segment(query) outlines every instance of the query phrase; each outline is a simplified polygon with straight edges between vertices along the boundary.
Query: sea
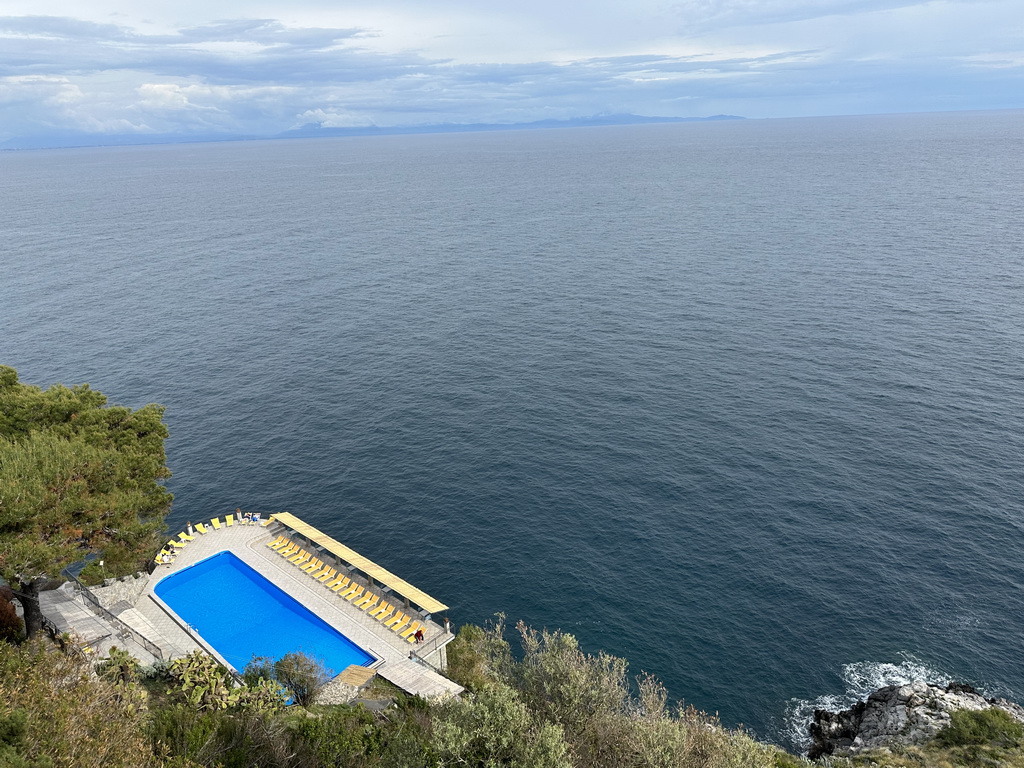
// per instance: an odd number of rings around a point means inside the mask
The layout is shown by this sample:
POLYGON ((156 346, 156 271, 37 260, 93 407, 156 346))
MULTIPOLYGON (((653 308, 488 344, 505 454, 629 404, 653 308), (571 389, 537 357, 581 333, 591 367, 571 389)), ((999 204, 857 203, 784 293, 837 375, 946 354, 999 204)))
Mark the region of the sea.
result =
POLYGON ((572 633, 588 653, 612 653, 664 682, 671 697, 794 750, 806 742, 806 724, 814 707, 848 705, 878 685, 910 680, 967 681, 991 695, 1024 696, 1024 111, 734 121, 519 131, 0 152, 0 360, 35 385, 89 383, 118 405, 166 405, 172 527, 241 509, 292 512, 449 604, 454 624, 506 621, 572 633))

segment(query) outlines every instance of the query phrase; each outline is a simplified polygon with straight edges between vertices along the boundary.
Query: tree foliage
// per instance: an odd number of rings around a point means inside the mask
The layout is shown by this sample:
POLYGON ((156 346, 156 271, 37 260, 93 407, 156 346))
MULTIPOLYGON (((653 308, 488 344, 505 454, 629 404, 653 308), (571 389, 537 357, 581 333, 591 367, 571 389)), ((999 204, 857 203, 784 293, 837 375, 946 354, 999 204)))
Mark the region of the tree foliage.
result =
POLYGON ((287 653, 273 664, 274 678, 290 692, 295 703, 304 706, 310 705, 329 680, 330 676, 325 667, 319 660, 298 652, 287 653))
MULTIPOLYGON (((155 765, 154 756, 145 737, 146 705, 138 689, 114 685, 93 675, 88 662, 76 656, 68 656, 42 643, 27 643, 17 647, 0 642, 0 722, 16 721, 15 731, 6 735, 7 751, 29 766, 51 765, 55 768, 106 768, 110 766, 139 767, 155 765)), ((11 765, 18 765, 12 756, 11 765)))
POLYGON ((24 607, 28 632, 38 631, 40 620, 35 599, 39 585, 88 553, 102 553, 108 574, 123 575, 141 568, 156 545, 172 498, 161 482, 171 475, 165 464, 164 442, 168 434, 161 406, 148 405, 136 410, 106 404, 106 397, 85 385, 69 388, 57 384, 45 390, 18 382, 15 370, 0 365, 0 575, 16 587, 24 607))
POLYGON ((522 646, 522 658, 512 659, 501 616, 487 629, 463 630, 449 647, 449 657, 458 660, 452 675, 482 691, 488 684, 504 685, 516 693, 525 708, 541 721, 556 726, 562 731, 571 765, 589 768, 723 768, 773 765, 777 750, 757 742, 744 733, 723 729, 714 718, 686 706, 669 707, 665 688, 648 674, 630 679, 627 661, 604 653, 588 654, 581 649, 575 637, 565 633, 533 630, 520 623, 517 628, 522 646))
POLYGON ((530 710, 511 687, 495 683, 468 697, 452 699, 442 705, 435 715, 432 742, 440 767, 461 766, 476 768, 571 768, 561 728, 530 710))
POLYGON ((357 705, 324 705, 263 708, 250 705, 272 681, 274 662, 265 659, 248 670, 248 686, 236 686, 211 658, 200 653, 171 662, 168 674, 138 669, 119 652, 99 664, 100 676, 91 675, 87 662, 30 644, 0 652, 0 723, 11 722, 6 731, 0 726, 0 767, 41 768, 82 765, 247 768, 730 768, 775 768, 793 765, 779 750, 757 742, 742 732, 724 729, 712 718, 690 709, 669 706, 664 688, 649 676, 631 680, 621 659, 584 653, 570 635, 519 629, 524 645, 521 657, 512 657, 500 619, 491 628, 461 632, 454 649, 466 668, 478 675, 478 687, 460 697, 432 701, 400 695, 381 683, 377 694, 394 700, 392 707, 373 713, 357 705))

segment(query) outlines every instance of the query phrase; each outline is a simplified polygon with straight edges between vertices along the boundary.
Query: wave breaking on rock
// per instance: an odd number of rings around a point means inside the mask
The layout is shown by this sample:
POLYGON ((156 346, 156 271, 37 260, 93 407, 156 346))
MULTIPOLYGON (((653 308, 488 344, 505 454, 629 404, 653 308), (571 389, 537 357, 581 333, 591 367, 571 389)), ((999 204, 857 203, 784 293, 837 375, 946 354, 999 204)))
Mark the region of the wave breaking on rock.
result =
POLYGON ((820 709, 815 710, 810 728, 811 740, 807 755, 812 759, 833 755, 850 755, 871 750, 907 745, 921 745, 933 739, 951 721, 951 713, 960 710, 982 710, 994 707, 1005 710, 1015 719, 1024 723, 1024 708, 1003 698, 987 698, 967 684, 951 683, 944 687, 924 682, 912 683, 882 687, 848 709, 837 712, 820 709))

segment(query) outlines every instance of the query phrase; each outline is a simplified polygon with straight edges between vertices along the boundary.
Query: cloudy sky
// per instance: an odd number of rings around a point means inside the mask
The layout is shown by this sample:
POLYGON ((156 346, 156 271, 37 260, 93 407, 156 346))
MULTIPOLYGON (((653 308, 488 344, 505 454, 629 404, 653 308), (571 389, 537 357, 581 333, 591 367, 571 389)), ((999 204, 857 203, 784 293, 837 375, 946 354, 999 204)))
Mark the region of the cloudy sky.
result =
POLYGON ((332 126, 403 126, 437 123, 505 123, 623 113, 688 117, 725 113, 755 117, 1024 108, 1024 5, 1021 0, 713 0, 329 0, 146 0, 3 0, 0 21, 0 139, 57 132, 269 135, 310 123, 332 126))

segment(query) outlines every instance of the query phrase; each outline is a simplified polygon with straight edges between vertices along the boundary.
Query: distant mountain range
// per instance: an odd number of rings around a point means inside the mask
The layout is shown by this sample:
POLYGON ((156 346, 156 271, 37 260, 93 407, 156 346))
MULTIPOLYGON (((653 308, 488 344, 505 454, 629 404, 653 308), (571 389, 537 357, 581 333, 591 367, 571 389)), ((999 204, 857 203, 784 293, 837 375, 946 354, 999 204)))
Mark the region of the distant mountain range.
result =
POLYGON ((729 115, 718 115, 707 117, 655 117, 626 114, 618 114, 559 120, 550 119, 523 123, 487 123, 461 124, 447 123, 418 126, 385 127, 369 126, 337 127, 326 127, 318 123, 313 123, 279 134, 275 138, 307 138, 316 137, 442 133, 540 129, 661 123, 703 122, 725 120, 741 120, 746 118, 729 115))
POLYGON ((446 123, 412 126, 379 127, 374 126, 331 127, 316 123, 310 123, 299 128, 272 135, 212 134, 100 134, 80 132, 51 133, 40 135, 15 137, 0 143, 0 150, 14 150, 75 147, 115 146, 303 138, 471 132, 545 129, 664 123, 675 123, 738 120, 746 118, 730 115, 718 115, 706 117, 666 117, 619 114, 594 116, 564 120, 544 120, 521 123, 482 123, 466 124, 446 123))

